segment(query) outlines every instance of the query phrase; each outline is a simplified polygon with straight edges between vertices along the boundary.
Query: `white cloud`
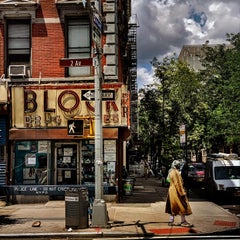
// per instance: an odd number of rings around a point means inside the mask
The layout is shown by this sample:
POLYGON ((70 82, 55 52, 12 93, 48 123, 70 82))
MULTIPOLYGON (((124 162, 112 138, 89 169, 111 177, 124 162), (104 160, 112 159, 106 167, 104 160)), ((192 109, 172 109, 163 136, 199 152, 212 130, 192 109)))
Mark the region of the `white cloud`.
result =
POLYGON ((153 83, 153 78, 154 80, 153 74, 154 76, 153 71, 152 67, 149 71, 147 68, 143 67, 139 67, 137 71, 138 79, 138 84, 140 88, 145 87, 143 86, 148 85, 152 83, 153 83))
POLYGON ((223 43, 226 38, 226 33, 236 33, 240 32, 240 0, 165 0, 132 0, 132 13, 137 14, 137 18, 139 27, 137 32, 138 62, 138 84, 140 88, 144 84, 148 84, 153 79, 150 61, 155 57, 161 59, 165 56, 172 55, 175 51, 178 55, 183 45, 190 44, 203 44, 207 39, 211 43, 223 43))
POLYGON ((202 38, 206 37, 207 33, 206 31, 203 31, 195 21, 191 19, 186 19, 186 18, 183 20, 185 25, 185 29, 190 32, 191 32, 192 35, 196 37, 193 38, 204 39, 202 38))

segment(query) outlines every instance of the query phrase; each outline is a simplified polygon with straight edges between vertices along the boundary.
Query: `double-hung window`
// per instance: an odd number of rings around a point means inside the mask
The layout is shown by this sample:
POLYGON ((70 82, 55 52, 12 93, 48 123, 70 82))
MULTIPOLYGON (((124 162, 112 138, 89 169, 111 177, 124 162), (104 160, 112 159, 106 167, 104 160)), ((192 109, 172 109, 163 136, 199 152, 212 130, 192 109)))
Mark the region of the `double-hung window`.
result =
POLYGON ((28 69, 30 65, 31 47, 31 24, 30 20, 23 20, 19 19, 17 20, 8 20, 7 23, 7 47, 6 51, 7 59, 7 67, 10 65, 25 65, 28 69))
MULTIPOLYGON (((89 19, 83 18, 70 19, 72 18, 68 19, 67 20, 67 57, 70 59, 79 59, 90 58, 91 56, 91 51, 90 24, 89 19)), ((86 76, 90 75, 91 71, 91 67, 89 66, 83 66, 79 67, 73 66, 75 67, 69 67, 68 70, 68 75, 73 77, 76 76, 86 76)))

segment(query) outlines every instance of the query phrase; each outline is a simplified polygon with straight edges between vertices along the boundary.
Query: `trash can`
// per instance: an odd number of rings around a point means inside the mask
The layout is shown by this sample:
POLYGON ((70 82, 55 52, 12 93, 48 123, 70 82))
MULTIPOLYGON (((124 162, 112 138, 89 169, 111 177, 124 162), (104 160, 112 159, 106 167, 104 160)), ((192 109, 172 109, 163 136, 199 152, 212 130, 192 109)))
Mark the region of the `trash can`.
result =
POLYGON ((89 204, 88 199, 88 194, 87 189, 83 188, 79 189, 77 188, 73 188, 75 189, 68 189, 65 193, 65 222, 66 228, 70 228, 74 229, 81 228, 88 228, 89 226, 88 211, 89 204))
POLYGON ((124 195, 132 195, 133 191, 133 179, 127 178, 128 179, 123 179, 123 191, 124 195))

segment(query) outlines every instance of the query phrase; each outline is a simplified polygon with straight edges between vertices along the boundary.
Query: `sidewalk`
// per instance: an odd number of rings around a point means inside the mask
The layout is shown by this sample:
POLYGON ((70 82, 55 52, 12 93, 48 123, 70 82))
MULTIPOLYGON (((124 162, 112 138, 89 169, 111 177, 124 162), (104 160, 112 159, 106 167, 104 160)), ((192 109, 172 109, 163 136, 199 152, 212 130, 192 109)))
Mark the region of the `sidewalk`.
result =
MULTIPOLYGON (((148 179, 147 182, 137 179, 135 189, 132 196, 125 196, 123 200, 126 203, 107 203, 107 209, 109 220, 107 228, 100 228, 70 229, 66 229, 65 224, 65 201, 51 201, 41 204, 19 204, 7 206, 0 206, 0 240, 9 236, 22 236, 31 234, 43 236, 49 235, 60 236, 64 235, 68 236, 72 234, 77 236, 86 237, 103 237, 161 235, 180 235, 199 234, 203 235, 208 234, 215 234, 234 231, 234 235, 240 235, 239 226, 239 218, 220 207, 212 202, 189 198, 193 213, 192 215, 188 216, 187 220, 195 225, 193 228, 176 227, 169 227, 168 222, 169 216, 164 212, 165 206, 164 196, 163 189, 159 190, 155 185, 157 180, 152 179, 148 179), (32 227, 33 221, 41 221, 40 227, 32 227), (130 203, 135 199, 136 203, 130 203)), ((180 222, 180 217, 175 219, 180 222)))

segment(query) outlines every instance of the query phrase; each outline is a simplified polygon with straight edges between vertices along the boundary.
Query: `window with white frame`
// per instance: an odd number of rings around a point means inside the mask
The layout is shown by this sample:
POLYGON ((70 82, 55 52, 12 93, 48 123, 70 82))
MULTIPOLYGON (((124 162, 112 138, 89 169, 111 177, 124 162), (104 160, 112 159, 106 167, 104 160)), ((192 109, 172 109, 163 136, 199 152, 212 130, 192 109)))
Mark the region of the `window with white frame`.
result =
MULTIPOLYGON (((83 18, 78 18, 74 19, 70 18, 68 19, 67 20, 67 57, 70 59, 77 59, 90 58, 91 56, 91 46, 90 23, 89 19, 83 18)), ((91 67, 89 66, 83 66, 81 67, 69 67, 68 70, 68 75, 73 77, 76 76, 86 76, 90 75, 91 71, 91 67)))
POLYGON ((7 47, 6 51, 7 55, 7 67, 9 67, 9 65, 24 65, 27 67, 31 66, 30 65, 31 45, 31 24, 30 20, 24 20, 20 19, 14 20, 10 19, 12 20, 7 20, 7 47))

